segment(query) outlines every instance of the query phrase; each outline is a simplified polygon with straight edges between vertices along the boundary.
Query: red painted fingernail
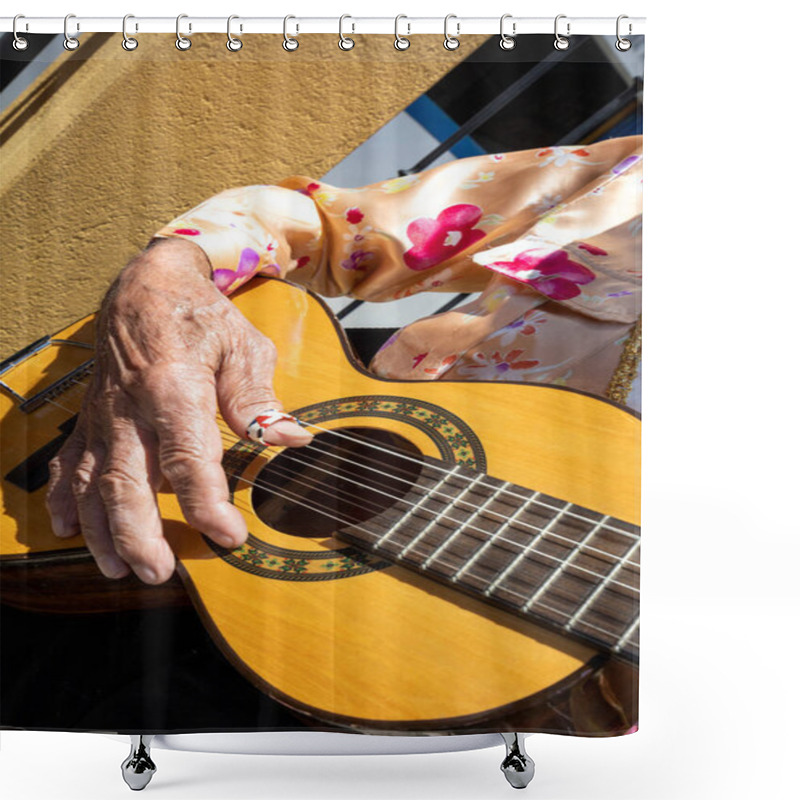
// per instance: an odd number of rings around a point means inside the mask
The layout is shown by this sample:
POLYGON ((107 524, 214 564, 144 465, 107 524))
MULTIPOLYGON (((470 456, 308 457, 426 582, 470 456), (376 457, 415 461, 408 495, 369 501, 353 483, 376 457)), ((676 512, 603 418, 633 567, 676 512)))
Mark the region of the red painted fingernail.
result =
POLYGON ((264 441, 264 435, 267 429, 276 422, 283 420, 291 421, 296 423, 297 419, 291 415, 274 409, 270 409, 259 415, 251 422, 247 429, 247 435, 249 439, 260 444, 264 441))

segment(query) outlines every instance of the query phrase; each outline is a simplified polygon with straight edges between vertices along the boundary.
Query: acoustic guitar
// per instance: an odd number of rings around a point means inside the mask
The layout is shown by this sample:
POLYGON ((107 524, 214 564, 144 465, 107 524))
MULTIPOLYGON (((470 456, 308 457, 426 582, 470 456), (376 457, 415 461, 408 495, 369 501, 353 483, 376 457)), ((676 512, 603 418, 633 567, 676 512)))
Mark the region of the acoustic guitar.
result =
MULTIPOLYGON (((96 568, 80 536, 61 541, 52 534, 44 503, 48 462, 71 430, 92 369, 93 316, 39 341, 0 365, 3 506, 0 563, 4 602, 66 610, 103 608, 102 595, 118 600, 129 590, 132 604, 150 605, 190 598, 213 637, 230 661, 263 691, 311 719, 365 731, 456 731, 503 728, 519 709, 543 706, 610 660, 624 669, 634 704, 639 642, 639 418, 621 405, 563 387, 510 382, 398 381, 376 378, 359 363, 327 307, 309 291, 277 279, 255 279, 232 296, 233 303, 278 347, 275 393, 316 437, 304 448, 267 447, 238 439, 220 419, 231 500, 248 519, 250 537, 239 549, 224 549, 184 523, 175 495, 166 490, 159 498, 166 534, 178 559, 177 577, 163 587, 145 587, 132 576, 119 583, 105 579, 96 568)), ((634 723, 633 705, 620 713, 634 723)))

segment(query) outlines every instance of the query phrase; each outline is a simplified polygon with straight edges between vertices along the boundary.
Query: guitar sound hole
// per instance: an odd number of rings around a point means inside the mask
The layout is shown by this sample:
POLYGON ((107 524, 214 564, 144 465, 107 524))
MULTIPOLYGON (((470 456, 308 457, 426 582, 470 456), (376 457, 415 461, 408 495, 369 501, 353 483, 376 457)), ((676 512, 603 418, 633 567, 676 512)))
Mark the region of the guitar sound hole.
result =
POLYGON ((287 534, 311 537, 332 536, 337 529, 377 516, 407 494, 420 474, 422 452, 412 443, 403 437, 388 431, 364 427, 350 427, 317 434, 312 442, 302 448, 286 448, 258 473, 253 490, 253 506, 259 518, 272 528, 287 534))

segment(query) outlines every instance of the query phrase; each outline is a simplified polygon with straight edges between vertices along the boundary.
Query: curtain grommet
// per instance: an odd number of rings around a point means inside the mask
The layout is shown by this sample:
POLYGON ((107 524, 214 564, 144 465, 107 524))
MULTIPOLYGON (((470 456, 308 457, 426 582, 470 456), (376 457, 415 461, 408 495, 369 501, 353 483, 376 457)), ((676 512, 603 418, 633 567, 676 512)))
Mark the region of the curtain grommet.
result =
POLYGON ((559 20, 568 18, 565 14, 560 14, 555 17, 554 26, 554 33, 555 37, 554 44, 555 49, 562 51, 566 50, 570 46, 569 38, 571 25, 569 21, 567 22, 566 29, 566 36, 562 36, 559 32, 558 28, 559 26, 559 20))
MULTIPOLYGON (((293 37, 288 34, 288 20, 296 20, 296 16, 291 15, 284 16, 283 31, 284 40, 282 44, 285 51, 289 52, 293 52, 299 48, 299 41, 297 38, 293 37)), ((299 33, 299 24, 296 24, 296 33, 299 33)))
MULTIPOLYGON (((400 36, 399 31, 399 23, 400 19, 408 19, 407 15, 397 15, 395 19, 395 37, 394 46, 397 51, 406 51, 410 46, 410 39, 400 36)), ((407 36, 410 35, 410 23, 407 23, 407 36)))
MULTIPOLYGON (((341 50, 345 51, 349 51, 354 48, 355 42, 352 38, 345 37, 343 31, 343 24, 345 19, 352 19, 352 16, 345 14, 339 18, 339 40, 338 45, 341 50)), ((355 23, 352 23, 352 28, 351 33, 355 32, 355 23)))
MULTIPOLYGON (((134 14, 127 14, 123 17, 122 24, 122 34, 123 38, 121 44, 123 49, 130 52, 136 49, 139 43, 137 39, 128 35, 127 32, 127 21, 130 19, 135 19, 134 14)), ((134 28, 138 31, 138 23, 134 28)))
POLYGON ((499 47, 506 51, 512 50, 516 45, 516 23, 512 21, 512 32, 510 35, 505 33, 504 28, 505 19, 512 18, 512 14, 504 14, 500 19, 500 34, 499 47))
MULTIPOLYGON (((189 18, 187 14, 179 14, 176 19, 176 40, 175 45, 178 50, 185 51, 189 49, 192 43, 190 39, 182 35, 180 28, 181 19, 189 18)), ((189 33, 191 33, 191 23, 189 23, 189 33)))
POLYGON ((443 44, 444 48, 450 51, 456 50, 460 45, 459 39, 457 38, 460 33, 460 23, 455 14, 447 14, 444 20, 444 39, 443 44), (456 19, 456 35, 452 36, 449 34, 448 27, 450 19, 456 19))
MULTIPOLYGON (((227 38, 226 47, 231 52, 237 52, 243 48, 243 41, 240 39, 233 36, 231 32, 231 24, 234 19, 239 19, 238 15, 232 15, 228 17, 227 26, 227 38)), ((240 24, 240 32, 242 31, 242 27, 240 24)))
MULTIPOLYGON (((632 45, 630 39, 621 37, 621 20, 630 18, 626 15, 621 15, 617 17, 616 30, 616 39, 615 46, 618 51, 623 52, 629 51, 632 45)), ((632 35, 632 24, 628 21, 628 35, 632 35)))
MULTIPOLYGON (((80 45, 80 43, 78 39, 70 35, 68 29, 69 20, 77 17, 75 14, 67 14, 64 19, 64 33, 63 48, 68 51, 76 51, 80 45)), ((76 23, 76 31, 79 31, 79 23, 76 23)))
MULTIPOLYGON (((17 28, 18 20, 25 19, 24 15, 19 14, 14 16, 12 26, 13 38, 12 45, 15 50, 20 52, 24 51, 28 48, 29 44, 28 40, 26 38, 19 36, 18 30, 17 28)), ((26 31, 28 27, 26 22, 26 31)))

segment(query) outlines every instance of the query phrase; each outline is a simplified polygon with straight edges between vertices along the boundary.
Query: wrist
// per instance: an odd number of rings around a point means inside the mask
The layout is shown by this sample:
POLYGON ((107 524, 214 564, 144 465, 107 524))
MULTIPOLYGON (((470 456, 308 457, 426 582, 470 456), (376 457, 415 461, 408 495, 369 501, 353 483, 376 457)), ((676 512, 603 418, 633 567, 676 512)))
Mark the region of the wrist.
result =
POLYGON ((170 311, 177 309, 209 305, 221 298, 213 282, 211 265, 203 250, 196 245, 181 239, 157 239, 123 269, 109 290, 103 304, 103 310, 112 309, 119 311, 132 308, 157 307, 170 311))
POLYGON ((153 238, 142 253, 130 262, 122 273, 130 272, 145 275, 150 279, 163 278, 171 283, 176 280, 197 279, 197 277, 213 283, 213 268, 204 250, 196 244, 188 240, 174 237, 153 238))

